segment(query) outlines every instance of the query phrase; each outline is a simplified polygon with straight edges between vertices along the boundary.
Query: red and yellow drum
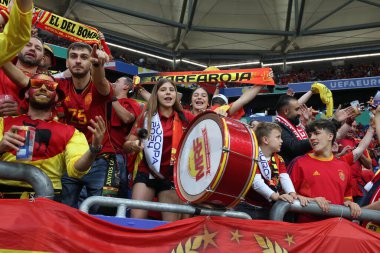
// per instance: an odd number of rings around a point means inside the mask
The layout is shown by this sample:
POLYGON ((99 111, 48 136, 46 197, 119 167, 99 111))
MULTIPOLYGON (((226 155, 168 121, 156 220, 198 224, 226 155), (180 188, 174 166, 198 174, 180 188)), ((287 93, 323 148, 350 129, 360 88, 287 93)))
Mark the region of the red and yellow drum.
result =
POLYGON ((177 192, 181 199, 187 203, 197 204, 204 203, 208 203, 229 208, 233 207, 243 200, 245 195, 251 187, 254 178, 257 165, 255 161, 258 156, 258 144, 254 133, 249 126, 238 121, 231 119, 222 117, 213 112, 207 112, 198 115, 190 125, 187 132, 184 135, 180 143, 174 170, 174 180, 177 192))

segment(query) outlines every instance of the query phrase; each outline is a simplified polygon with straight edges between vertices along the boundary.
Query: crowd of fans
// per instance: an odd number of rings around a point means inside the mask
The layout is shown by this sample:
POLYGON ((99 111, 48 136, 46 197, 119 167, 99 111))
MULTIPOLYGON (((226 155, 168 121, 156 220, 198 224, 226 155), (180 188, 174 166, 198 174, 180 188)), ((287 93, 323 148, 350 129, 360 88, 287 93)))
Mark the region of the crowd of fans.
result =
MULTIPOLYGON (((238 121, 244 116, 243 108, 254 99, 263 87, 255 85, 246 90, 241 97, 232 103, 217 89, 210 100, 206 89, 199 87, 192 93, 190 110, 183 109, 176 84, 167 79, 160 79, 150 93, 140 86, 133 87, 132 80, 125 77, 108 81, 104 67, 110 57, 95 45, 91 46, 81 42, 70 43, 67 52, 67 70, 54 76, 49 72, 54 56, 45 48, 42 38, 32 36, 17 48, 17 60, 12 62, 10 56, 5 60, 0 73, 0 161, 36 166, 51 179, 55 192, 54 199, 77 209, 81 199, 91 196, 108 196, 150 201, 155 199, 160 202, 175 204, 184 204, 175 190, 173 170, 181 138, 196 116, 205 111, 217 116, 217 122, 230 118, 239 129, 246 129, 246 125, 238 121), (35 132, 35 140, 31 142, 31 149, 23 147, 31 141, 23 135, 22 130, 35 132), (147 101, 142 105, 130 96, 134 94, 147 101)), ((303 206, 315 201, 323 212, 328 212, 331 204, 344 205, 350 208, 352 219, 361 215, 360 207, 369 204, 365 187, 373 179, 379 156, 378 145, 373 136, 380 135, 380 106, 373 109, 373 118, 369 127, 357 125, 355 119, 361 112, 353 106, 336 110, 332 120, 315 120, 312 109, 306 106, 307 101, 316 93, 328 104, 329 90, 321 84, 313 84, 310 90, 299 99, 287 94, 276 100, 276 122, 251 122, 251 127, 256 133, 258 145, 258 167, 248 201, 238 205, 235 209, 246 212, 255 218, 266 218, 274 201, 281 200, 292 203, 298 199, 303 206), (255 209, 258 204, 262 209, 255 209)), ((319 74, 309 71, 289 74, 292 81, 311 81, 320 77, 329 78, 344 78, 378 74, 378 65, 371 64, 337 69, 319 74)), ((29 185, 23 182, 1 179, 0 184, 1 198, 16 198, 33 191, 29 185)), ((170 221, 181 219, 181 215, 162 211, 162 219, 170 221)), ((148 212, 144 210, 133 210, 130 215, 135 218, 148 218, 148 212)), ((301 215, 298 220, 303 222, 321 219, 314 216, 301 215)), ((12 25, 12 16, 19 12, 18 7, 13 7, 10 20, 12 25)), ((16 6, 20 5, 31 0, 18 0, 16 6)), ((210 202, 207 207, 213 208, 216 203, 210 202)), ((101 212, 97 206, 91 212, 101 212)), ((193 154, 197 164, 200 158, 193 154)), ((30 28, 25 30, 30 36, 30 28)))
POLYGON ((355 78, 377 76, 380 74, 380 64, 373 62, 374 63, 358 64, 347 64, 343 66, 331 67, 327 69, 322 70, 304 69, 304 68, 293 70, 287 72, 275 71, 275 78, 276 84, 281 85, 286 85, 289 83, 294 83, 315 81, 328 80, 342 79, 355 78))

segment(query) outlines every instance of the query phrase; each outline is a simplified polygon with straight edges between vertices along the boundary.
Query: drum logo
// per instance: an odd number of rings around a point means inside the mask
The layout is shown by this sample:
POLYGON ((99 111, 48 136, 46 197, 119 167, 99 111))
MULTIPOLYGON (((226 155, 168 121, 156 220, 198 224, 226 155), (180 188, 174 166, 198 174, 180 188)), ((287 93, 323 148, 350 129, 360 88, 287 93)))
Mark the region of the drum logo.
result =
POLYGON ((206 174, 206 176, 210 175, 210 151, 208 141, 207 132, 207 128, 202 128, 202 137, 199 137, 193 140, 193 144, 189 154, 189 162, 188 169, 189 175, 197 181, 201 180, 206 174))

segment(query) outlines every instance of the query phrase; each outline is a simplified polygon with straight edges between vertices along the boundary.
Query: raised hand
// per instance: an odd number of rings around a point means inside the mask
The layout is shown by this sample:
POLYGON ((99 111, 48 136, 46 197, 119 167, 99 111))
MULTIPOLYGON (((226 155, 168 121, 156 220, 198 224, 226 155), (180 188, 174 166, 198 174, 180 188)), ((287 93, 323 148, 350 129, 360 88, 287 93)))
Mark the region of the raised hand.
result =
POLYGON ((96 44, 94 44, 91 52, 90 61, 94 67, 104 66, 105 63, 109 62, 109 56, 103 51, 98 49, 98 45, 96 44))
POLYGON ((101 116, 96 116, 94 121, 93 119, 90 120, 91 126, 89 124, 88 128, 91 132, 93 134, 92 139, 92 145, 93 147, 97 147, 101 146, 104 136, 106 130, 106 126, 105 122, 101 116))

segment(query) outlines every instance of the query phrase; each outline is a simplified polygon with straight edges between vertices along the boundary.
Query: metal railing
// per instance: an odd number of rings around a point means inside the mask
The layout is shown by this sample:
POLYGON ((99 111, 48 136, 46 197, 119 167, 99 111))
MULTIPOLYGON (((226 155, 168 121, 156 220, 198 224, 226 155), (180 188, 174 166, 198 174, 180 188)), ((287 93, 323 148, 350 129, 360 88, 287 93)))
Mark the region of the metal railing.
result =
POLYGON ((30 184, 35 192, 35 197, 43 197, 53 199, 54 195, 54 191, 52 183, 49 177, 43 172, 39 169, 34 166, 20 163, 0 162, 0 178, 3 179, 22 181, 30 184))
POLYGON ((160 211, 178 213, 189 214, 194 215, 217 216, 221 216, 237 218, 244 219, 252 219, 248 214, 242 212, 226 210, 216 210, 204 208, 195 207, 188 205, 171 204, 165 203, 153 202, 136 200, 117 198, 96 196, 92 196, 84 200, 80 206, 80 210, 88 214, 90 208, 94 205, 97 205, 111 207, 117 207, 116 217, 120 217, 125 218, 126 214, 127 208, 148 210, 155 211, 160 211))
MULTIPOLYGON (((299 201, 295 200, 293 204, 287 202, 281 201, 277 201, 273 206, 270 211, 270 215, 269 216, 270 220, 282 221, 286 213, 289 212, 305 213, 323 216, 336 217, 343 217, 348 219, 352 219, 350 212, 350 208, 343 206, 330 204, 329 212, 325 213, 315 202, 311 202, 305 207, 301 206, 299 201)), ((360 220, 380 222, 380 211, 370 210, 366 209, 362 209, 361 215, 354 220, 360 220)))

